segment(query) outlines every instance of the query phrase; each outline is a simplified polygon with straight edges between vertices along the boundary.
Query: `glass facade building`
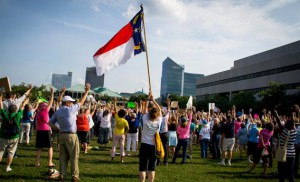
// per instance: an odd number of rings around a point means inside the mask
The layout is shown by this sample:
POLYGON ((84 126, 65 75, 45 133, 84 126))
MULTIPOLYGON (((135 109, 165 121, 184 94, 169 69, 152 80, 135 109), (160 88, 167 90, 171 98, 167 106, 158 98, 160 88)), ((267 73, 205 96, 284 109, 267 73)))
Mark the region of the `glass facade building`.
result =
POLYGON ((100 75, 102 76, 97 76, 96 69, 95 67, 88 67, 87 66, 86 71, 85 83, 90 83, 91 85, 91 89, 93 89, 99 87, 104 87, 104 75, 106 74, 100 75))
POLYGON ((205 75, 199 74, 184 73, 184 65, 180 65, 178 64, 168 57, 164 60, 162 67, 161 88, 160 94, 162 98, 164 98, 168 96, 168 94, 173 94, 183 96, 188 96, 190 95, 195 96, 196 90, 196 79, 199 78, 203 77, 205 75))
POLYGON ((196 94, 196 85, 197 79, 204 77, 204 75, 202 74, 185 73, 184 73, 184 82, 183 93, 184 93, 183 95, 187 96, 192 95, 190 96, 195 96, 196 94))
POLYGON ((67 75, 61 74, 52 74, 52 86, 59 90, 60 90, 65 86, 67 88, 71 87, 72 79, 72 72, 68 72, 68 74, 67 75))

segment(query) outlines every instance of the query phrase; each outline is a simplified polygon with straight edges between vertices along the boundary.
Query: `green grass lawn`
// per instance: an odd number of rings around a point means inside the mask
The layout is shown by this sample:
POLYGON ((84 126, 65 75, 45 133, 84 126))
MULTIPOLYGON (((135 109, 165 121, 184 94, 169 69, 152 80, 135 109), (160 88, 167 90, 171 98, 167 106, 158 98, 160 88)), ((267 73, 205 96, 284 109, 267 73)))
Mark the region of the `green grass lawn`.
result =
MULTIPOLYGON (((202 181, 200 182, 207 181, 211 182, 220 181, 224 182, 229 181, 243 182, 264 181, 278 181, 277 176, 273 173, 276 169, 276 162, 275 160, 273 168, 268 169, 268 177, 262 177, 263 169, 259 164, 252 174, 243 173, 250 165, 245 156, 240 160, 236 151, 232 161, 232 166, 220 166, 217 164, 220 160, 206 159, 200 159, 200 148, 194 147, 193 159, 187 159, 187 163, 183 165, 180 164, 181 158, 177 158, 177 164, 170 164, 167 166, 157 166, 156 171, 156 181, 170 182, 183 181, 189 182, 202 181)), ((120 163, 120 159, 117 155, 114 161, 110 162, 111 157, 110 156, 111 143, 103 150, 89 150, 88 154, 80 153, 79 165, 81 181, 98 181, 111 182, 134 181, 138 181, 138 157, 126 157, 124 164, 120 163)), ((4 158, 0 165, 0 182, 9 181, 45 181, 47 176, 48 167, 47 166, 47 150, 44 150, 42 154, 41 167, 35 167, 35 153, 36 151, 34 142, 31 142, 31 146, 19 145, 18 150, 18 154, 20 157, 14 159, 11 168, 14 169, 6 174, 5 169, 6 158, 4 158)), ((54 157, 53 161, 57 165, 56 169, 58 170, 58 153, 54 146, 54 157)), ((66 181, 70 181, 71 179, 70 169, 69 167, 66 181)), ((90 146, 98 146, 95 137, 90 146)), ((169 163, 172 161, 169 158, 169 163)))

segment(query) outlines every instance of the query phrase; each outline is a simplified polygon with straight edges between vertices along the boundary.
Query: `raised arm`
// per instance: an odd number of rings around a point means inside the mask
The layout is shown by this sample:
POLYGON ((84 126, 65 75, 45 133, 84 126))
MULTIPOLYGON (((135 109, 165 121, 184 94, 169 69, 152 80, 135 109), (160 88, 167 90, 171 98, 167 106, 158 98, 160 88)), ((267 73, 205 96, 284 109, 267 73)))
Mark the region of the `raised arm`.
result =
POLYGON ((54 97, 54 90, 52 86, 50 88, 50 99, 48 103, 47 110, 48 112, 52 106, 54 97))
POLYGON ((149 94, 149 100, 153 102, 155 106, 158 110, 159 114, 159 117, 161 117, 161 108, 158 103, 154 100, 154 98, 152 94, 152 92, 150 89, 149 94))
POLYGON ((93 116, 97 108, 96 104, 92 104, 93 108, 92 113, 91 111, 90 115, 93 116))
POLYGON ((61 102, 66 90, 66 87, 64 86, 61 91, 59 97, 57 101, 57 102, 59 106, 61 102))
POLYGON ((251 123, 255 122, 253 120, 252 113, 252 109, 250 107, 249 112, 249 118, 251 123))
POLYGON ((80 107, 83 105, 87 97, 88 93, 90 90, 90 85, 88 82, 85 86, 85 90, 84 94, 81 99, 78 103, 80 107))
POLYGON ((117 106, 116 101, 117 103, 117 98, 115 96, 114 101, 113 108, 115 109, 113 109, 116 113, 117 111, 117 106))
POLYGON ((175 110, 174 115, 176 126, 178 123, 179 115, 178 111, 179 113, 179 107, 178 105, 177 110, 175 110))
POLYGON ((21 104, 19 109, 24 110, 25 105, 28 104, 29 100, 29 98, 27 98, 23 101, 25 102, 21 102, 23 103, 21 104))
POLYGON ((232 118, 235 119, 236 117, 236 108, 234 104, 232 107, 232 118))
POLYGON ((171 105, 170 107, 171 102, 169 98, 168 98, 166 102, 167 102, 167 111, 170 111, 171 109, 171 105))
POLYGON ((147 113, 148 101, 145 101, 141 100, 140 102, 141 108, 141 112, 143 115, 147 113))
POLYGON ((278 114, 277 110, 275 110, 274 113, 276 120, 277 124, 279 128, 280 133, 283 131, 284 127, 281 123, 280 118, 278 114))
POLYGON ((29 84, 29 88, 27 90, 24 94, 24 95, 28 96, 28 95, 31 91, 33 87, 32 88, 32 84, 29 84))

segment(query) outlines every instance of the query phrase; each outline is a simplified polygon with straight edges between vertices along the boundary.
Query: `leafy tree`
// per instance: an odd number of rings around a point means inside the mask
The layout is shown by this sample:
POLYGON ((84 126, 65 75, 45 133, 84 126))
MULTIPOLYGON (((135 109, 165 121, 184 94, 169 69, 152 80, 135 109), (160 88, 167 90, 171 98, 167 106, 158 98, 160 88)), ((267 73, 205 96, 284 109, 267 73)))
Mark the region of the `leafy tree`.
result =
POLYGON ((216 94, 214 95, 208 95, 206 96, 202 99, 201 100, 197 100, 195 105, 197 110, 202 111, 200 110, 208 111, 208 104, 211 103, 215 103, 215 106, 221 110, 221 112, 225 112, 230 109, 232 105, 227 95, 216 94))
POLYGON ((129 98, 129 102, 138 102, 139 104, 140 100, 145 100, 143 101, 147 100, 148 95, 140 95, 136 96, 132 96, 129 98))
MULTIPOLYGON (((34 85, 31 91, 29 97, 31 102, 35 102, 40 97, 49 98, 50 94, 50 91, 48 91, 44 88, 47 88, 43 85, 39 87, 35 86, 34 85)), ((14 92, 17 96, 18 97, 22 96, 28 89, 29 85, 27 85, 23 82, 19 85, 13 85, 12 88, 13 94, 14 92)))
POLYGON ((284 100, 285 96, 286 98, 286 93, 283 89, 279 83, 271 82, 270 85, 270 87, 264 90, 259 93, 259 96, 262 97, 261 103, 262 101, 262 106, 272 111, 276 106, 282 104, 284 100))
POLYGON ((233 98, 232 103, 233 104, 236 106, 237 110, 241 110, 244 109, 246 113, 251 107, 254 110, 256 110, 258 106, 257 105, 258 102, 257 102, 255 97, 253 93, 248 91, 241 91, 236 94, 235 94, 233 98))

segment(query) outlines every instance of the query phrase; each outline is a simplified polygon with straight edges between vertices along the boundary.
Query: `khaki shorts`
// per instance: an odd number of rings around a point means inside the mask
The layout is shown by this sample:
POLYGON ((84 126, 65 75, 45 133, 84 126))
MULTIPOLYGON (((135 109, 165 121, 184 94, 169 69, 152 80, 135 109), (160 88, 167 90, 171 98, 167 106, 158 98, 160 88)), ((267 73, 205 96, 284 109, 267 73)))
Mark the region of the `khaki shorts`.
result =
POLYGON ((223 139, 222 150, 225 151, 233 151, 234 146, 235 142, 235 138, 225 138, 223 139))
POLYGON ((13 157, 17 148, 18 142, 18 138, 14 139, 8 139, 0 138, 0 155, 1 159, 6 148, 8 155, 8 157, 13 157))

